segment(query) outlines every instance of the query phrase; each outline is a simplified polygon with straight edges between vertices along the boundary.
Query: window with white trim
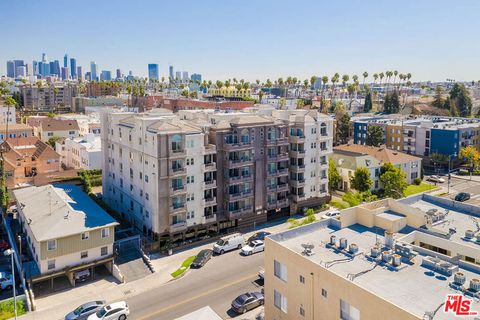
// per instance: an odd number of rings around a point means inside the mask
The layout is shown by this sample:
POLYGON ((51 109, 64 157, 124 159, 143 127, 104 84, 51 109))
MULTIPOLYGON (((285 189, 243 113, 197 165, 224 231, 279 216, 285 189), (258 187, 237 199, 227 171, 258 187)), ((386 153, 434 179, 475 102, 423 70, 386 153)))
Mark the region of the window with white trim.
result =
POLYGON ((55 238, 54 240, 48 240, 47 244, 47 248, 49 252, 50 251, 56 250, 57 246, 57 242, 55 238))
POLYGON ((109 228, 105 228, 101 230, 101 237, 104 238, 108 238, 109 236, 109 228))
POLYGON ((288 277, 287 274, 287 267, 279 262, 275 260, 274 261, 274 275, 285 282, 287 282, 288 277))
POLYGON ((89 232, 83 232, 81 235, 81 239, 84 240, 88 240, 89 238, 89 232))
POLYGON ((340 300, 340 319, 343 320, 360 320, 360 311, 354 307, 352 306, 347 302, 343 300, 340 300))

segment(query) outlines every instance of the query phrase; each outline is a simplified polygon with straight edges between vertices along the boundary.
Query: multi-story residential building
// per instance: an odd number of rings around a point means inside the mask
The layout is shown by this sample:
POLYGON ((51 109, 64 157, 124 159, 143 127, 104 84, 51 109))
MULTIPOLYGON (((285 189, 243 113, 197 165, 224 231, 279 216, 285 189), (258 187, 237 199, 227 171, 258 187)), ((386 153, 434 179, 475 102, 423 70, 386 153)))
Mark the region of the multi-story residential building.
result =
POLYGON ((102 169, 102 156, 101 139, 99 135, 88 134, 82 137, 71 139, 63 139, 56 142, 56 150, 59 155, 60 153, 62 166, 69 169, 82 169, 87 170, 98 169, 102 169))
POLYGON ((146 109, 149 110, 153 108, 165 108, 175 112, 182 110, 196 110, 211 109, 232 111, 237 110, 241 110, 253 106, 255 102, 249 101, 215 101, 207 100, 170 98, 166 96, 162 95, 150 95, 145 98, 145 102, 144 104, 146 109))
POLYGON ((51 146, 40 140, 36 137, 31 136, 29 137, 24 137, 10 138, 3 142, 1 146, 3 149, 3 157, 5 161, 6 181, 7 187, 11 188, 20 186, 27 183, 32 183, 37 175, 52 173, 61 171, 60 155, 54 151, 51 146))
POLYGON ((10 138, 29 137, 33 136, 33 129, 31 126, 23 124, 13 124, 9 122, 8 124, 4 123, 0 124, 0 143, 4 141, 6 138, 10 138))
POLYGON ((28 84, 20 86, 20 91, 23 96, 24 106, 25 109, 31 111, 53 111, 59 109, 67 109, 72 107, 72 98, 77 95, 77 86, 73 84, 59 84, 43 86, 40 87, 36 85, 28 84))
POLYGON ((0 124, 4 124, 8 122, 10 126, 10 124, 16 124, 16 109, 13 107, 8 107, 3 104, 1 98, 0 100, 0 124))
MULTIPOLYGON (((49 185, 38 187, 30 187, 14 190, 13 193, 18 205, 18 218, 20 222, 20 227, 26 239, 26 245, 34 260, 23 267, 28 270, 27 277, 34 282, 43 281, 55 277, 65 275, 72 285, 75 285, 75 272, 93 268, 104 265, 112 272, 113 264, 113 246, 115 233, 114 229, 119 224, 82 191, 79 186, 64 184, 55 186, 49 185)), ((92 269, 90 274, 94 274, 92 269)))
POLYGON ((341 181, 338 187, 342 190, 347 191, 351 190, 350 178, 353 177, 355 170, 362 167, 368 169, 370 173, 370 177, 373 183, 371 191, 377 190, 383 187, 379 179, 381 166, 385 163, 391 163, 395 166, 400 167, 405 174, 407 183, 412 184, 415 178, 421 177, 422 158, 417 157, 401 152, 381 147, 375 147, 353 144, 336 146, 333 150, 332 158, 338 170, 341 177, 341 181))
POLYGON ((34 135, 38 137, 43 141, 47 142, 51 137, 69 138, 71 139, 79 137, 80 133, 80 129, 76 120, 63 120, 46 117, 44 118, 38 118, 38 122, 34 124, 34 135))
POLYGON ((354 120, 354 144, 365 144, 367 132, 369 126, 379 126, 383 128, 384 134, 384 142, 388 148, 413 154, 420 156, 429 156, 433 153, 437 153, 449 156, 458 156, 461 148, 469 145, 473 145, 478 149, 480 146, 480 120, 471 118, 433 117, 422 116, 417 118, 396 118, 378 117, 362 118, 354 120))
POLYGON ((100 119, 98 113, 91 113, 87 115, 83 114, 77 114, 71 113, 73 114, 61 114, 54 117, 55 119, 62 120, 76 120, 79 128, 79 135, 83 136, 89 133, 95 133, 99 134, 101 130, 93 130, 96 132, 91 132, 91 128, 99 128, 100 124, 100 119), (93 124, 99 126, 90 126, 93 124))
POLYGON ((87 84, 87 96, 90 97, 94 97, 113 96, 117 96, 120 92, 120 87, 118 86, 107 86, 102 83, 92 81, 87 84))
POLYGON ((477 298, 480 293, 479 283, 480 273, 480 251, 476 237, 476 225, 480 212, 480 207, 455 203, 451 200, 422 194, 400 200, 386 199, 343 210, 338 219, 327 219, 267 237, 265 251, 265 319, 323 319, 327 320, 396 319, 402 320, 439 319, 458 319, 454 312, 442 312, 448 295, 458 295, 460 300, 468 300, 472 311, 479 310, 480 304, 477 298))
POLYGON ((168 111, 157 110, 144 114, 125 113, 105 113, 102 118, 103 172, 104 200, 113 208, 130 220, 135 227, 155 239, 159 239, 161 235, 168 235, 184 237, 187 233, 204 233, 217 225, 216 172, 216 150, 214 145, 208 143, 208 133, 205 128, 180 119, 168 111))

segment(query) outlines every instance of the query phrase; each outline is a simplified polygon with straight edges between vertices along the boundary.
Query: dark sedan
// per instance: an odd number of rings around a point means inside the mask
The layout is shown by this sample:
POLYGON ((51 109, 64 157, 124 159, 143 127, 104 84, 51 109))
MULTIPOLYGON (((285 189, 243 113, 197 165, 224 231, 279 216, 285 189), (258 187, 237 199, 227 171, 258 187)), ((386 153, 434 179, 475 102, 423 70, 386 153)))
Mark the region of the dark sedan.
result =
POLYGON ((239 296, 233 301, 231 305, 233 310, 237 313, 242 314, 264 304, 264 296, 262 293, 258 292, 253 292, 249 293, 246 293, 239 296))
POLYGON ((204 249, 199 252, 194 260, 191 264, 191 267, 194 268, 199 268, 204 266, 210 259, 212 257, 213 251, 209 249, 204 249))
POLYGON ((101 309, 105 304, 105 301, 93 301, 81 305, 81 306, 77 307, 76 309, 65 316, 65 320, 81 320, 86 319, 91 315, 95 313, 101 309))
POLYGON ((461 202, 462 202, 466 201, 470 199, 470 195, 469 193, 461 192, 459 193, 455 196, 455 200, 461 202))
POLYGON ((259 240, 264 241, 266 236, 271 235, 271 233, 269 232, 261 231, 256 233, 249 238, 248 239, 248 243, 250 243, 255 240, 259 240))

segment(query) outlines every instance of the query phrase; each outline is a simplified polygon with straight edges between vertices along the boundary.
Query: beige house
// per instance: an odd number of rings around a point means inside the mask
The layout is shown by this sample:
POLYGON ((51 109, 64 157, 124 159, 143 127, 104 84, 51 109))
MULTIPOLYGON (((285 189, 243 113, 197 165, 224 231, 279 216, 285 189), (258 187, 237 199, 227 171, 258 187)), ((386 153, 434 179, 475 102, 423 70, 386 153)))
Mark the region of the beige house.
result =
POLYGON ((314 319, 336 320, 340 319, 361 320, 459 319, 452 313, 444 313, 441 307, 448 294, 460 294, 470 292, 465 298, 472 299, 472 310, 477 311, 480 307, 478 297, 480 292, 476 285, 480 276, 480 249, 475 239, 475 222, 480 212, 480 208, 470 205, 459 205, 451 200, 427 195, 418 195, 400 200, 386 199, 343 210, 339 219, 327 219, 270 236, 266 239, 265 260, 265 319, 279 320, 314 319))
POLYGON ((59 276, 66 275, 72 284, 75 271, 90 269, 99 265, 105 265, 111 272, 113 267, 113 254, 114 230, 118 223, 86 195, 79 186, 64 184, 57 186, 49 185, 38 187, 31 187, 14 190, 13 194, 17 202, 18 216, 22 230, 25 235, 28 247, 35 263, 35 268, 28 268, 30 274, 26 275, 35 282, 59 276))
POLYGON ((80 133, 79 125, 76 120, 65 120, 49 118, 38 118, 35 124, 34 129, 34 134, 40 138, 43 141, 47 142, 50 138, 55 137, 68 138, 73 139, 79 137, 80 133))

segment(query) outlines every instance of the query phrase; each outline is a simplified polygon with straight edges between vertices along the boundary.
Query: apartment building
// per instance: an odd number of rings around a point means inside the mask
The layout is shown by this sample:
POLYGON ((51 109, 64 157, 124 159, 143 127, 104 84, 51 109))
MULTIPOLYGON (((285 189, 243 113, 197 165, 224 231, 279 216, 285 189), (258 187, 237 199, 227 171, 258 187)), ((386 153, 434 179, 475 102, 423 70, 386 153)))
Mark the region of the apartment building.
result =
POLYGON ((2 104, 3 101, 0 97, 0 124, 4 124, 8 122, 10 124, 16 124, 16 111, 15 107, 8 107, 2 104))
POLYGON ((168 111, 157 109, 143 114, 125 113, 105 113, 102 120, 103 173, 104 199, 111 207, 119 212, 137 228, 155 239, 159 239, 163 235, 178 237, 202 234, 212 228, 217 231, 217 217, 216 180, 217 174, 215 145, 209 144, 207 129, 180 119, 168 111))
POLYGON ((88 134, 82 137, 71 139, 62 139, 56 142, 55 150, 61 157, 61 163, 64 168, 69 169, 81 169, 85 170, 102 169, 102 158, 101 137, 93 134, 88 134))
POLYGON ((24 109, 30 111, 41 111, 48 112, 60 109, 70 109, 72 105, 72 100, 77 94, 77 86, 73 84, 61 83, 57 84, 47 84, 40 86, 30 84, 26 84, 20 87, 20 93, 22 94, 24 103, 24 109))
POLYGON ((17 204, 20 227, 33 260, 24 264, 26 275, 34 283, 63 275, 67 277, 71 284, 75 286, 74 273, 81 270, 92 269, 97 266, 105 265, 111 273, 113 266, 113 257, 114 229, 119 224, 102 209, 76 185, 61 184, 56 186, 50 185, 39 187, 30 187, 14 190, 13 194, 17 204))
POLYGON ((455 203, 451 200, 423 194, 399 200, 387 199, 343 210, 339 219, 327 219, 270 236, 266 239, 265 258, 265 319, 327 319, 369 320, 382 319, 402 320, 417 319, 459 319, 453 312, 446 313, 443 308, 448 295, 460 295, 462 299, 471 301, 471 311, 477 311, 480 307, 479 299, 480 253, 475 226, 480 216, 480 207, 455 203))
POLYGON ((369 126, 378 126, 382 128, 384 133, 384 142, 388 148, 420 156, 428 156, 433 153, 437 153, 449 156, 458 155, 461 148, 470 145, 480 148, 480 120, 472 118, 437 117, 430 117, 424 116, 416 118, 408 117, 401 118, 397 117, 391 118, 383 116, 379 117, 358 118, 354 120, 354 144, 364 144, 369 126))
POLYGON ((421 177, 422 159, 402 152, 392 150, 385 147, 375 147, 355 144, 339 145, 333 149, 332 158, 341 176, 342 180, 339 188, 345 191, 349 191, 351 187, 350 184, 350 178, 353 177, 355 170, 362 167, 367 168, 370 173, 370 177, 373 183, 372 191, 383 187, 379 179, 381 167, 384 163, 391 163, 399 168, 404 172, 407 183, 412 184, 414 179, 421 177))
POLYGON ((31 126, 23 124, 14 124, 9 122, 8 125, 6 123, 2 124, 0 124, 0 143, 4 141, 8 138, 29 137, 33 136, 33 129, 31 126))
POLYGON ((98 113, 90 113, 89 115, 79 114, 63 114, 55 116, 55 119, 61 120, 65 120, 76 121, 78 125, 79 129, 79 135, 83 136, 89 133, 100 134, 100 128, 101 126, 100 121, 100 117, 98 113))
POLYGON ((38 137, 43 141, 47 142, 50 138, 55 137, 63 138, 67 139, 68 138, 72 139, 76 138, 80 136, 80 129, 76 120, 63 120, 46 117, 44 118, 37 118, 35 123, 33 124, 34 134, 38 137))

